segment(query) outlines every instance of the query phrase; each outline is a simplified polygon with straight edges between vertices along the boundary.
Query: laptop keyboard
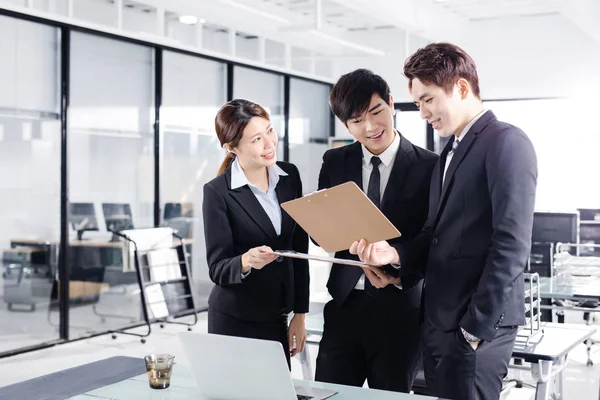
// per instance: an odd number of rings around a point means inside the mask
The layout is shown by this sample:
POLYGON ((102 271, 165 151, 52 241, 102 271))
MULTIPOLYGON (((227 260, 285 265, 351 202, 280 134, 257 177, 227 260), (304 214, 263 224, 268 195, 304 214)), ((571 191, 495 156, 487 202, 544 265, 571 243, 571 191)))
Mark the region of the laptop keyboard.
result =
POLYGON ((314 398, 312 396, 308 396, 302 395, 297 394, 297 400, 310 400, 314 398))

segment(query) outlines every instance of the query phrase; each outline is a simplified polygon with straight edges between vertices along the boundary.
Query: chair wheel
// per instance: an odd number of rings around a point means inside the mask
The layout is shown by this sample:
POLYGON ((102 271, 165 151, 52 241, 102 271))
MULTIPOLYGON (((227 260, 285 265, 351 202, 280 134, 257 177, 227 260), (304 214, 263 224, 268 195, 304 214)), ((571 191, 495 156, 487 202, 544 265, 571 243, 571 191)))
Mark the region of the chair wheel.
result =
POLYGON ((192 328, 190 327, 187 328, 188 331, 192 331, 192 328))
POLYGON ((146 343, 146 339, 142 338, 141 341, 142 344, 146 343))
POLYGON ((588 360, 586 364, 588 366, 593 366, 594 364, 592 360, 588 360))
POLYGON ((112 339, 117 339, 117 335, 115 334, 113 334, 112 337, 112 339))
POLYGON ((160 326, 160 328, 164 328, 164 324, 161 323, 160 326))

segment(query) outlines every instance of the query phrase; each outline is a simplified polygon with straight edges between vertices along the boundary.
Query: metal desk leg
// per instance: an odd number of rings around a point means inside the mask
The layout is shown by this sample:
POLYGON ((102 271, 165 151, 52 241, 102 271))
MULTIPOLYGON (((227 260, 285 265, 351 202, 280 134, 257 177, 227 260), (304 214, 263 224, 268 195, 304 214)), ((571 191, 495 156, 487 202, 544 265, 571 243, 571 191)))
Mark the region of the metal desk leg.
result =
POLYGON ((298 353, 299 360, 301 364, 302 368, 303 379, 305 380, 312 381, 313 379, 312 369, 310 361, 310 356, 308 346, 306 343, 304 349, 302 352, 298 353))
POLYGON ((556 383, 556 388, 555 393, 558 399, 564 399, 564 379, 565 381, 564 372, 564 368, 566 364, 567 361, 565 356, 561 361, 561 366, 557 374, 556 383))
POLYGON ((541 360, 536 364, 531 364, 531 371, 532 375, 537 382, 535 400, 549 400, 552 398, 550 396, 552 392, 552 383, 550 379, 552 375, 552 361, 541 360))

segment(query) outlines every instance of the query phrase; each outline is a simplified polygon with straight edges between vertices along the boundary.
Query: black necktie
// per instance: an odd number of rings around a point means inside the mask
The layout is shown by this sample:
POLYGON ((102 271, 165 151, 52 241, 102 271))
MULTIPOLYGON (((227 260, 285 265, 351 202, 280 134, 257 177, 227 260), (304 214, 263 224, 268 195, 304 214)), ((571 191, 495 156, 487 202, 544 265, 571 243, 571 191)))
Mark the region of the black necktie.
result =
POLYGON ((379 157, 373 156, 371 159, 372 169, 369 180, 368 185, 367 195, 370 200, 380 209, 380 194, 381 190, 379 165, 382 163, 379 157))
MULTIPOLYGON (((381 187, 380 182, 380 175, 379 166, 381 163, 381 158, 374 156, 371 159, 372 169, 369 180, 368 185, 367 195, 370 200, 379 208, 380 208, 381 187)), ((368 295, 373 296, 377 296, 378 292, 376 288, 372 286, 372 285, 365 275, 365 291, 368 295)))

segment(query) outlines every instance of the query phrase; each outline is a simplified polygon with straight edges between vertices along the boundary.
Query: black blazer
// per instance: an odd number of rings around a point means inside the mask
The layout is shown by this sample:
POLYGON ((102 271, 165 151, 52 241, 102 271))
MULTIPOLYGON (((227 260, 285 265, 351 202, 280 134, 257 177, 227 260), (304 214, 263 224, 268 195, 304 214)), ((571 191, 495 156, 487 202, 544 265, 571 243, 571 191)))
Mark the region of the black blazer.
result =
MULTIPOLYGON (((282 257, 259 270, 253 269, 245 279, 241 279, 241 255, 251 248, 266 245, 275 250, 290 249, 306 253, 308 249, 308 236, 283 209, 281 234, 277 236, 269 217, 247 185, 231 190, 231 166, 226 172, 204 185, 203 213, 207 260, 211 280, 216 284, 212 290, 208 300, 209 306, 218 311, 246 321, 276 321, 284 312, 307 313, 309 306, 309 276, 308 261, 282 257)), ((282 162, 277 163, 289 176, 281 176, 276 188, 279 204, 302 196, 302 185, 298 170, 293 164, 282 162)))
MULTIPOLYGON (((438 156, 431 152, 414 145, 404 137, 400 136, 400 144, 384 194, 381 200, 381 211, 398 229, 401 233, 401 237, 389 242, 394 243, 403 243, 410 240, 419 234, 427 218, 430 178, 438 156)), ((352 180, 362 189, 362 167, 363 157, 361 144, 357 142, 350 145, 329 150, 324 155, 318 183, 318 190, 335 186, 352 180)), ((362 273, 362 268, 338 265, 333 265, 327 285, 328 289, 334 300, 341 305, 352 290, 357 280, 362 273)), ((420 278, 418 274, 411 276, 407 274, 402 279, 403 288, 407 290, 419 282, 420 278)), ((337 252, 335 257, 349 259, 358 259, 347 251, 337 252)), ((386 287, 381 291, 390 290, 396 291, 396 287, 386 287)))
POLYGON ((428 221, 421 235, 409 245, 398 247, 403 273, 412 273, 425 265, 424 307, 425 317, 438 329, 446 331, 461 328, 483 340, 491 341, 500 326, 516 326, 524 324, 524 270, 530 250, 537 176, 537 159, 532 143, 520 129, 498 120, 491 111, 487 111, 470 129, 457 148, 448 168, 443 186, 442 179, 447 154, 452 145, 452 139, 443 151, 432 177, 428 221))

